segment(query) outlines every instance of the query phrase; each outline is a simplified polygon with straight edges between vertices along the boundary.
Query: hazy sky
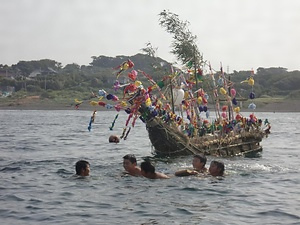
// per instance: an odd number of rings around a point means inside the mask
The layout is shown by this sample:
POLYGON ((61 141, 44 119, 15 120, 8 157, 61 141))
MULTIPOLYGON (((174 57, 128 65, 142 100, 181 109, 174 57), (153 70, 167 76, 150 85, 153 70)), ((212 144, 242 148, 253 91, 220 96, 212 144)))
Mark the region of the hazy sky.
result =
POLYGON ((170 53, 172 37, 159 24, 159 13, 165 9, 178 14, 180 19, 190 21, 190 31, 198 37, 198 47, 203 54, 205 59, 210 62, 214 68, 219 68, 220 62, 231 70, 248 70, 260 67, 284 67, 290 70, 300 70, 300 0, 294 0, 139 0, 1 0, 0 9, 0 64, 15 64, 22 60, 53 59, 63 64, 76 63, 80 65, 87 65, 92 61, 91 56, 104 55, 114 57, 118 55, 133 55, 141 53, 140 49, 145 47, 147 42, 151 42, 153 46, 158 48, 157 56, 171 62, 175 61, 175 57, 170 53))

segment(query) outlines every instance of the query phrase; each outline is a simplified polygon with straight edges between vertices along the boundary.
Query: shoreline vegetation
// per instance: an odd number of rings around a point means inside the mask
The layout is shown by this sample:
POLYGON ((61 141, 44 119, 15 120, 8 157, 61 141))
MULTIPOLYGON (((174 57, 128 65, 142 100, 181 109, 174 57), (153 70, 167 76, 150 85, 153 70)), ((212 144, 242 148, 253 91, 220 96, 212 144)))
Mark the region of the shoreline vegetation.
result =
MULTIPOLYGON (((0 99, 0 110, 75 110, 75 102, 68 99, 62 99, 58 100, 45 98, 41 98, 40 96, 28 96, 23 98, 13 99, 4 98, 0 99)), ((249 105, 250 101, 243 102, 243 106, 241 108, 241 112, 294 112, 300 112, 300 107, 299 100, 288 99, 280 98, 257 98, 254 102, 257 106, 255 110, 248 109, 247 106, 249 105)), ((108 111, 107 109, 100 106, 92 107, 87 101, 79 106, 79 110, 89 110, 108 111)), ((213 111, 212 105, 209 110, 213 111)))

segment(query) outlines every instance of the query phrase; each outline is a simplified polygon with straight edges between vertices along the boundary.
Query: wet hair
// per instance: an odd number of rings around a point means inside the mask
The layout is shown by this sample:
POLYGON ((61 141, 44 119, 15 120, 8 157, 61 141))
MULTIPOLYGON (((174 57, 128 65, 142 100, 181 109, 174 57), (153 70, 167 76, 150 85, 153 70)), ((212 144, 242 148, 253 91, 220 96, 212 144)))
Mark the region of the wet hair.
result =
POLYGON ((81 174, 82 169, 86 170, 88 166, 89 165, 90 165, 88 161, 83 160, 79 160, 76 164, 76 174, 79 175, 81 174))
POLYGON ((119 137, 115 135, 111 135, 109 138, 109 143, 119 143, 120 141, 119 137))
POLYGON ((123 159, 127 159, 128 160, 132 163, 137 163, 137 162, 136 158, 134 154, 128 154, 124 156, 123 159))
POLYGON ((151 163, 150 161, 145 161, 141 163, 141 170, 145 172, 146 173, 150 173, 154 174, 155 172, 155 168, 151 163))
POLYGON ((218 168, 219 170, 220 168, 220 171, 221 177, 224 173, 225 167, 223 162, 219 161, 212 161, 211 163, 215 164, 218 168))
POLYGON ((207 160, 206 156, 202 154, 196 154, 198 155, 194 155, 194 157, 200 159, 200 162, 203 163, 204 163, 204 166, 206 164, 207 160))

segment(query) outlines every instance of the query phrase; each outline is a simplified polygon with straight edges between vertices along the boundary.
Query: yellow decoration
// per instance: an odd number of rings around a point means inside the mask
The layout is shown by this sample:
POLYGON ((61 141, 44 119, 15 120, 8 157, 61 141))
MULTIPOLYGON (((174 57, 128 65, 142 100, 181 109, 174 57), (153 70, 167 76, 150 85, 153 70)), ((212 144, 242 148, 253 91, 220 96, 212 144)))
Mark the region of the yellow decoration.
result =
POLYGON ((163 104, 162 103, 159 99, 157 102, 157 104, 159 107, 160 108, 161 108, 163 104))
POLYGON ((80 101, 77 99, 75 99, 75 102, 80 104, 84 101, 80 101))
POLYGON ((234 107, 234 111, 237 113, 241 112, 240 111, 240 107, 236 107, 235 109, 234 107))
POLYGON ((188 99, 189 97, 189 93, 190 92, 186 91, 184 93, 184 99, 188 99))
POLYGON ((143 84, 142 83, 141 81, 140 81, 135 81, 135 86, 138 87, 143 84))
POLYGON ((103 99, 103 96, 100 96, 98 99, 99 101, 103 99))
POLYGON ((94 101, 90 101, 90 105, 95 106, 99 105, 98 104, 98 102, 94 101))
POLYGON ((122 107, 126 107, 127 105, 128 104, 124 101, 120 101, 122 102, 120 103, 122 107))
POLYGON ((124 63, 123 67, 121 67, 125 70, 127 70, 129 67, 128 63, 124 63))
POLYGON ((197 100, 198 104, 201 104, 202 100, 202 97, 200 95, 197 100))
POLYGON ((220 93, 224 95, 228 94, 227 93, 227 92, 223 87, 221 88, 220 89, 220 93))
POLYGON ((252 86, 254 85, 254 80, 251 76, 251 78, 249 78, 248 83, 251 87, 252 86))
POLYGON ((145 104, 148 108, 151 104, 151 99, 149 98, 147 98, 145 102, 145 104))

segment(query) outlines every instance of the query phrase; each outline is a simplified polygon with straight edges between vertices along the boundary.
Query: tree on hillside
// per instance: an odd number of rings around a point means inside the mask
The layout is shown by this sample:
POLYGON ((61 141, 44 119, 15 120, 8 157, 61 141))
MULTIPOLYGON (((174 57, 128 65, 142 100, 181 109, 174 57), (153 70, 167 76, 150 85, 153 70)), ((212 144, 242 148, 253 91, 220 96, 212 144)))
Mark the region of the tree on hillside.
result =
POLYGON ((43 59, 41 60, 23 61, 19 61, 17 64, 13 65, 12 66, 13 70, 17 72, 19 71, 21 75, 25 76, 29 76, 34 70, 47 71, 51 70, 54 72, 55 72, 61 69, 61 63, 57 62, 53 60, 47 59, 43 59))
POLYGON ((149 41, 147 44, 146 42, 146 47, 141 49, 141 51, 145 53, 146 54, 151 57, 155 57, 156 56, 157 48, 158 50, 157 46, 155 49, 149 41))

